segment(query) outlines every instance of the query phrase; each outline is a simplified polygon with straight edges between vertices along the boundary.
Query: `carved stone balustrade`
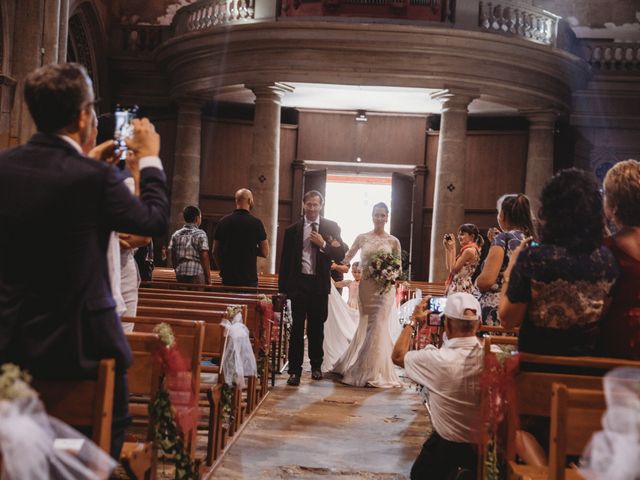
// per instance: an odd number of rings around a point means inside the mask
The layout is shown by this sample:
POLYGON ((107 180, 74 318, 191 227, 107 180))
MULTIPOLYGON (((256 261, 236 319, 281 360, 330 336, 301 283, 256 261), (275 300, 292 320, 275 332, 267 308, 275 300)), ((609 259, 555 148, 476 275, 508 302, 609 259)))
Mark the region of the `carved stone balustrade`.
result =
POLYGON ((449 0, 282 0, 279 15, 283 17, 352 17, 397 19, 432 22, 453 22, 455 17, 455 0, 449 0))
POLYGON ((176 34, 182 34, 190 32, 203 30, 221 25, 230 25, 244 22, 255 18, 255 0, 200 0, 179 10, 173 20, 173 29, 176 34))
POLYGON ((599 42, 590 41, 587 46, 585 59, 596 71, 617 72, 628 72, 633 71, 640 72, 640 43, 599 42))
POLYGON ((512 1, 507 0, 499 2, 479 2, 478 25, 481 29, 497 33, 509 34, 546 44, 555 46, 557 34, 558 17, 544 10, 529 5, 525 5, 512 1))
POLYGON ((167 26, 153 25, 120 25, 114 32, 114 42, 112 45, 112 49, 120 54, 131 55, 147 53, 152 51, 170 37, 170 30, 167 26))

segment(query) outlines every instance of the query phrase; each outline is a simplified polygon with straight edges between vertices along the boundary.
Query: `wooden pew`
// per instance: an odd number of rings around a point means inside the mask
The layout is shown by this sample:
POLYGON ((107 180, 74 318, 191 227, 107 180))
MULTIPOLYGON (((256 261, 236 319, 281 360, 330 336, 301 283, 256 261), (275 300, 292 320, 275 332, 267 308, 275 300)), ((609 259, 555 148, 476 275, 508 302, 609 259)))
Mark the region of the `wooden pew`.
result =
MULTIPOLYGON (((220 322, 226 312, 208 312, 207 321, 199 321, 189 320, 192 316, 190 310, 178 310, 168 308, 154 311, 157 317, 129 317, 122 320, 134 323, 134 331, 150 331, 159 323, 166 322, 173 328, 179 350, 189 360, 189 364, 194 366, 194 379, 195 395, 204 394, 206 403, 200 405, 209 408, 208 420, 206 425, 208 440, 206 461, 209 466, 219 455, 224 446, 224 439, 228 436, 233 436, 245 418, 255 407, 255 379, 249 381, 244 403, 240 391, 236 390, 233 406, 234 421, 224 433, 222 428, 220 407, 222 383, 222 371, 219 366, 224 349, 224 329, 220 322), (214 373, 219 376, 214 383, 200 382, 201 373, 214 373), (189 331, 197 327, 202 328, 202 333, 198 334, 197 338, 191 341, 182 338, 189 335, 189 331), (217 366, 208 367, 200 365, 203 358, 207 360, 213 359, 219 362, 217 366)), ((195 455, 195 447, 197 439, 196 431, 192 431, 191 450, 195 455)), ((139 308, 138 313, 146 311, 139 308)))
MULTIPOLYGON (((563 384, 572 389, 602 390, 602 377, 610 370, 620 366, 628 366, 640 368, 640 361, 636 361, 603 357, 571 357, 539 355, 525 352, 518 353, 520 369, 515 378, 517 393, 517 407, 520 415, 536 416, 549 418, 551 414, 552 385, 556 383, 563 384)), ((507 436, 510 447, 514 446, 516 431, 514 425, 507 423, 507 436)), ((508 460, 515 461, 515 450, 511 447, 508 453, 508 460)))
POLYGON ((606 410, 606 403, 603 390, 572 389, 563 384, 555 383, 552 386, 551 413, 551 424, 549 440, 549 460, 548 467, 535 467, 524 465, 518 465, 513 462, 509 462, 509 476, 512 480, 528 478, 556 480, 573 479, 581 479, 580 474, 574 469, 566 468, 566 455, 579 455, 583 452, 593 433, 601 429, 601 422, 602 416, 606 410))
POLYGON ((95 444, 108 454, 110 453, 114 387, 115 377, 115 361, 111 359, 104 359, 100 361, 96 380, 46 380, 34 379, 32 383, 33 388, 38 392, 48 414, 57 418, 71 426, 85 428, 89 427, 92 431, 91 438, 95 444))
POLYGON ((128 441, 124 443, 120 459, 123 466, 128 473, 138 479, 154 479, 156 475, 158 453, 153 443, 154 431, 154 424, 148 417, 147 413, 148 405, 154 401, 160 387, 160 378, 161 374, 160 365, 154 356, 157 349, 164 347, 157 334, 136 332, 126 334, 133 357, 133 361, 128 371, 128 387, 130 395, 143 397, 148 401, 142 404, 130 402, 130 412, 135 417, 143 417, 147 422, 147 429, 144 441, 128 441))
MULTIPOLYGON (((208 409, 207 421, 203 428, 206 430, 208 439, 207 448, 206 464, 210 466, 222 447, 222 437, 220 404, 221 376, 219 367, 208 367, 202 365, 202 359, 215 359, 220 363, 224 349, 224 328, 219 324, 214 324, 197 321, 165 318, 143 317, 126 317, 122 320, 134 323, 134 332, 150 332, 160 323, 167 323, 172 328, 178 349, 187 362, 187 367, 193 374, 194 395, 198 396, 204 395, 204 401, 198 401, 199 405, 208 409), (213 373, 218 375, 214 382, 202 381, 201 373, 213 373)), ((194 456, 197 439, 197 429, 191 432, 190 444, 194 456)))
MULTIPOLYGON (((233 305, 242 305, 242 314, 245 324, 249 330, 255 356, 259 358, 262 340, 270 344, 270 326, 265 333, 262 318, 259 314, 258 307, 259 302, 256 298, 212 297, 201 296, 199 301, 191 301, 179 296, 173 296, 166 299, 157 298, 158 292, 152 292, 153 298, 147 298, 145 293, 141 293, 138 314, 140 315, 169 318, 197 319, 215 323, 219 323, 226 313, 226 307, 233 305)), ((265 351, 264 369, 258 374, 259 382, 251 381, 254 390, 253 394, 255 398, 263 398, 268 389, 269 367, 269 359, 265 351)), ((189 298, 198 298, 198 295, 188 295, 189 298)))

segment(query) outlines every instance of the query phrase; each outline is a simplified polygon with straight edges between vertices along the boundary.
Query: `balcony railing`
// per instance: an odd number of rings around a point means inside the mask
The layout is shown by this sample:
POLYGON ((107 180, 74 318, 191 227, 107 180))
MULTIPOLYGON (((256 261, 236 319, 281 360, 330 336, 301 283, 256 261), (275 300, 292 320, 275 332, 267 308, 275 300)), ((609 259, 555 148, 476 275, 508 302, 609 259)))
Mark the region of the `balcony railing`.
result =
POLYGON ((198 31, 220 25, 227 25, 246 22, 255 18, 255 0, 200 0, 179 10, 173 20, 173 29, 176 34, 182 34, 194 31, 198 31))
POLYGON ((510 34, 549 45, 555 46, 559 17, 544 10, 528 5, 524 5, 513 1, 491 2, 479 1, 479 7, 478 24, 481 29, 497 33, 510 34))
POLYGON ((122 25, 118 28, 114 29, 112 37, 113 41, 112 46, 112 50, 128 55, 135 55, 147 53, 152 51, 164 41, 169 38, 170 31, 168 27, 156 25, 122 25))
POLYGON ((586 61, 597 71, 612 72, 640 72, 640 44, 636 43, 634 44, 626 43, 589 41, 587 45, 586 61))

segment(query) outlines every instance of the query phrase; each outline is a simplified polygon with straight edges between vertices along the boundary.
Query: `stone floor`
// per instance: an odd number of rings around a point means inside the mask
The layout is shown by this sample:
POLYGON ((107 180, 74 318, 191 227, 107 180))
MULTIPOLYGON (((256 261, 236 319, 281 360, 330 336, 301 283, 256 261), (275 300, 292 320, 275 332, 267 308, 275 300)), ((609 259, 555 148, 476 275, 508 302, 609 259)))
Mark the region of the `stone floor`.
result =
POLYGON ((410 468, 430 428, 425 408, 413 386, 393 389, 355 388, 339 383, 338 378, 327 374, 322 381, 311 381, 309 372, 304 372, 300 388, 290 387, 285 384, 286 375, 280 375, 276 385, 224 458, 220 466, 207 478, 234 479, 366 479, 384 480, 409 478, 410 468))

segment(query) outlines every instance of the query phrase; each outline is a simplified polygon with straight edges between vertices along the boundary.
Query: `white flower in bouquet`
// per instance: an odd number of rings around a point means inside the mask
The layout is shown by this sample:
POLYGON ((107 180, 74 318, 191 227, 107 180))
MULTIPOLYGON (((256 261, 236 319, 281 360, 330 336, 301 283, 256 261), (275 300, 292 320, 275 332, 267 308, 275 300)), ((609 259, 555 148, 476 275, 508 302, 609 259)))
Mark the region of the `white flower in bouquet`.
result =
POLYGON ((375 253, 370 257, 369 264, 369 277, 381 286, 380 294, 388 292, 395 284, 401 273, 401 261, 399 257, 389 252, 380 251, 375 253))

